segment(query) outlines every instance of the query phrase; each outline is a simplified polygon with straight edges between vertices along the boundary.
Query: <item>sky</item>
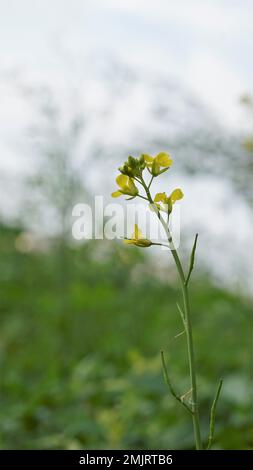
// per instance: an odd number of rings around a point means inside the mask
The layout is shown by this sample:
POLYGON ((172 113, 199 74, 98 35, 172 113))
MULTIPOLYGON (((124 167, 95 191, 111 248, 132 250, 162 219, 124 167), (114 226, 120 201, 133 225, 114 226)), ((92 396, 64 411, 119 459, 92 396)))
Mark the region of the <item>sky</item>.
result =
POLYGON ((59 72, 59 63, 55 60, 57 48, 64 50, 75 56, 87 54, 94 57, 98 52, 115 56, 126 62, 148 70, 152 69, 175 78, 184 83, 231 123, 235 123, 236 117, 231 115, 231 110, 235 111, 238 95, 252 87, 253 65, 250 59, 252 48, 252 24, 253 4, 251 0, 237 1, 229 0, 180 0, 176 2, 168 0, 120 0, 52 0, 11 0, 7 2, 0 0, 1 16, 0 22, 1 40, 1 69, 19 66, 34 76, 48 77, 59 72))
MULTIPOLYGON (((131 95, 132 106, 127 108, 125 99, 129 101, 130 97, 114 100, 121 118, 116 120, 113 133, 108 139, 126 140, 129 128, 133 128, 138 123, 138 114, 145 115, 148 97, 147 84, 151 76, 176 84, 186 90, 207 107, 214 119, 230 130, 236 130, 248 124, 239 102, 242 93, 252 93, 253 74, 252 47, 252 30, 253 4, 252 0, 237 1, 233 0, 122 0, 21 0, 0 1, 0 155, 0 172, 10 178, 30 171, 31 160, 22 149, 24 135, 33 120, 33 112, 14 84, 19 82, 38 85, 49 84, 65 104, 68 88, 77 88, 86 80, 86 98, 91 115, 114 95, 106 96, 96 65, 104 61, 107 65, 113 60, 129 67, 139 78, 139 85, 131 95), (136 112, 129 112, 130 107, 136 112)), ((223 198, 231 192, 231 187, 220 187, 220 181, 209 183, 210 197, 198 211, 198 223, 204 219, 207 210, 211 213, 215 207, 221 207, 223 198), (214 202, 217 187, 221 196, 214 202)), ((240 200, 241 223, 238 232, 238 253, 246 252, 243 247, 248 244, 252 228, 247 207, 240 200)), ((227 220, 220 220, 218 225, 222 239, 234 223, 234 214, 227 212, 227 220)), ((197 181, 189 189, 191 196, 190 212, 194 211, 195 197, 208 183, 197 181)), ((97 128, 108 136, 108 129, 104 123, 96 121, 97 128)), ((4 202, 7 207, 15 206, 15 197, 5 197, 4 202)), ((182 182, 188 187, 190 182, 181 175, 182 182)), ((210 223, 206 220, 205 225, 210 228, 210 223)))
MULTIPOLYGON (((113 59, 127 65, 141 78, 143 87, 134 97, 135 103, 141 101, 139 110, 145 112, 144 84, 151 75, 176 83, 188 91, 207 107, 217 120, 225 126, 234 129, 247 125, 239 100, 240 95, 252 91, 253 75, 253 63, 250 59, 252 50, 252 28, 253 2, 249 0, 240 1, 226 0, 174 0, 74 0, 11 0, 7 2, 0 0, 1 13, 0 20, 0 151, 8 156, 2 165, 14 171, 18 164, 14 142, 32 119, 27 103, 21 100, 13 84, 14 79, 36 84, 50 84, 58 95, 68 86, 80 86, 83 80, 89 80, 89 93, 92 97, 93 106, 102 99, 103 91, 96 85, 95 64, 103 59, 108 62, 113 59)), ((133 118, 129 114, 121 119, 122 125, 116 134, 124 139, 125 130, 133 118)))
POLYGON ((177 83, 194 95, 209 108, 219 122, 228 127, 237 128, 246 123, 239 102, 241 94, 252 91, 253 75, 253 63, 250 59, 252 51, 252 28, 253 2, 249 0, 240 1, 226 0, 180 0, 176 1, 162 0, 74 0, 11 0, 7 2, 0 0, 1 13, 0 20, 0 95, 1 102, 0 115, 0 146, 8 155, 8 166, 16 167, 16 158, 13 151, 9 152, 9 141, 23 129, 31 117, 25 103, 21 101, 13 86, 13 80, 21 78, 31 83, 50 83, 58 92, 68 84, 80 84, 83 78, 89 79, 91 84, 95 82, 94 66, 101 58, 119 60, 130 67, 145 81, 152 74, 177 83))

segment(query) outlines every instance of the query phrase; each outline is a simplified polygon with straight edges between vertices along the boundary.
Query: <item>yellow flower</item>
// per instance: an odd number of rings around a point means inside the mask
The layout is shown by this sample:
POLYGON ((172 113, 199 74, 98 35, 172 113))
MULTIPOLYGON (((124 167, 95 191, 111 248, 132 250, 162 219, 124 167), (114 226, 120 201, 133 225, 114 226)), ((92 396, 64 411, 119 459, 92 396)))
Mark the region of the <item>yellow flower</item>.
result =
POLYGON ((166 171, 172 165, 173 161, 170 156, 170 155, 164 152, 160 152, 154 157, 151 156, 147 154, 143 154, 144 159, 146 163, 147 167, 152 174, 153 176, 157 176, 166 171))
POLYGON ((138 188, 136 187, 132 178, 128 176, 121 174, 116 179, 116 181, 120 189, 112 193, 111 196, 114 198, 118 197, 125 194, 133 197, 137 196, 138 192, 138 188))
POLYGON ((139 247, 150 247, 152 244, 153 243, 149 240, 144 238, 142 233, 137 224, 135 224, 134 228, 134 232, 131 239, 126 239, 125 238, 124 243, 129 244, 133 244, 139 247))
POLYGON ((154 201, 160 211, 161 207, 160 204, 156 204, 159 202, 161 202, 166 205, 166 209, 162 209, 169 213, 172 211, 172 207, 175 202, 183 198, 184 195, 183 194, 182 190, 179 188, 175 188, 177 189, 174 189, 170 195, 171 196, 167 196, 165 192, 161 193, 157 193, 154 199, 154 201))

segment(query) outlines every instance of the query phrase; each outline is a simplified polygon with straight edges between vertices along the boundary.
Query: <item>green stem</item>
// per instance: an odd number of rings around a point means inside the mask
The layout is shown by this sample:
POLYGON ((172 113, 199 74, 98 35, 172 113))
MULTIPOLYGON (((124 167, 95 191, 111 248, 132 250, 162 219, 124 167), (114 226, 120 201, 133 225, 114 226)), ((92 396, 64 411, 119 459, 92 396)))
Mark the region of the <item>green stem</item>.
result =
POLYGON ((170 380, 166 366, 164 355, 163 351, 161 351, 161 356, 162 364, 164 375, 165 380, 172 395, 190 414, 192 414, 192 410, 191 409, 187 404, 183 402, 180 396, 176 393, 172 384, 170 380))
MULTIPOLYGON (((168 227, 158 210, 157 215, 164 228, 168 238, 168 242, 172 245, 171 252, 175 262, 179 276, 183 298, 185 318, 185 325, 187 340, 187 345, 190 377, 192 392, 192 416, 195 440, 196 448, 198 450, 202 450, 203 448, 201 437, 199 418, 197 389, 196 370, 192 330, 190 306, 187 283, 180 259, 178 255, 177 251, 174 247, 171 235, 168 227)), ((148 187, 142 177, 142 184, 146 192, 148 199, 151 204, 154 204, 153 200, 148 187)))
POLYGON ((202 450, 202 444, 201 437, 199 420, 198 401, 197 391, 196 370, 194 348, 193 341, 192 328, 190 307, 188 289, 187 285, 185 283, 185 277, 179 257, 176 250, 172 250, 172 254, 177 267, 180 279, 184 305, 186 328, 187 343, 190 377, 192 392, 192 407, 193 415, 192 415, 196 447, 197 450, 202 450))
POLYGON ((211 408, 210 419, 210 426, 208 442, 207 446, 207 450, 211 448, 213 441, 214 435, 215 419, 216 415, 216 411, 217 405, 221 390, 223 382, 223 381, 224 380, 220 379, 215 397, 211 408))

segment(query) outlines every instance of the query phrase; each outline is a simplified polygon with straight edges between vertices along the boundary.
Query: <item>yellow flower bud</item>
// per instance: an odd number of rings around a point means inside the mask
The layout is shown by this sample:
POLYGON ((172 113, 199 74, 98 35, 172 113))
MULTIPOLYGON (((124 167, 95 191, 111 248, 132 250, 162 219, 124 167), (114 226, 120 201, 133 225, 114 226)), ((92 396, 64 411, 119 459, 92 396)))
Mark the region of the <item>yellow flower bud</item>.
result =
POLYGON ((116 179, 116 181, 120 189, 119 189, 110 195, 114 198, 118 197, 122 195, 128 195, 134 197, 138 195, 138 189, 135 185, 133 179, 127 175, 121 174, 116 179))
POLYGON ((153 244, 150 240, 143 237, 142 233, 137 224, 135 224, 135 227, 134 232, 132 235, 131 239, 126 239, 125 238, 124 243, 128 244, 132 244, 136 246, 146 248, 144 247, 149 247, 153 244))

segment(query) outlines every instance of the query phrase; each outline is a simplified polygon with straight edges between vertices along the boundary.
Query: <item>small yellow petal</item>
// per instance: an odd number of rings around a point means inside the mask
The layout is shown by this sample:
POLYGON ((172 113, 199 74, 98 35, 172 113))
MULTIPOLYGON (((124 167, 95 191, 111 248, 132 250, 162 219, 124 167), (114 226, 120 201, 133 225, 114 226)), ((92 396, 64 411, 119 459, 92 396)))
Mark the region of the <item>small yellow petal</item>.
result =
POLYGON ((155 195, 154 202, 160 202, 160 201, 164 202, 166 200, 166 196, 165 192, 161 193, 158 193, 155 195))
POLYGON ((118 191, 113 192, 111 195, 111 197, 116 198, 122 195, 122 192, 118 190, 118 191))
POLYGON ((132 236, 132 238, 137 240, 143 237, 142 233, 137 224, 135 224, 134 228, 134 232, 132 236))
POLYGON ((151 156, 147 154, 142 154, 146 163, 151 164, 153 162, 154 158, 151 156))
POLYGON ((178 200, 182 199, 184 195, 180 188, 175 188, 177 189, 173 190, 170 196, 170 198, 172 202, 173 203, 177 201, 178 200))
POLYGON ((133 180, 130 176, 128 179, 127 185, 130 191, 134 193, 136 190, 137 189, 133 180))
POLYGON ((129 177, 125 175, 121 174, 117 176, 116 181, 119 187, 123 189, 128 185, 128 183, 129 177))
POLYGON ((125 239, 122 241, 126 244, 135 244, 135 240, 129 239, 125 239))
POLYGON ((173 161, 169 155, 170 154, 168 154, 164 152, 160 152, 155 158, 157 162, 160 166, 166 167, 170 167, 173 162, 173 161))

